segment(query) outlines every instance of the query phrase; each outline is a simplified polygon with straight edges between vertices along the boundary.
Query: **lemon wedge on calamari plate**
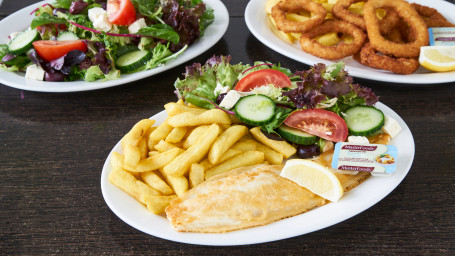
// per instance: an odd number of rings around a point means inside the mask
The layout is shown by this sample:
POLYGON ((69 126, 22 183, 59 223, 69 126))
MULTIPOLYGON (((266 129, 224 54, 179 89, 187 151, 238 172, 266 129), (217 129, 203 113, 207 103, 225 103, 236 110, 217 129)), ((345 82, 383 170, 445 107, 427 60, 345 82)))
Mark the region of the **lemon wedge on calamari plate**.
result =
POLYGON ((427 69, 433 71, 440 72, 444 72, 451 71, 455 70, 455 46, 426 46, 421 48, 419 59, 420 64, 427 69))

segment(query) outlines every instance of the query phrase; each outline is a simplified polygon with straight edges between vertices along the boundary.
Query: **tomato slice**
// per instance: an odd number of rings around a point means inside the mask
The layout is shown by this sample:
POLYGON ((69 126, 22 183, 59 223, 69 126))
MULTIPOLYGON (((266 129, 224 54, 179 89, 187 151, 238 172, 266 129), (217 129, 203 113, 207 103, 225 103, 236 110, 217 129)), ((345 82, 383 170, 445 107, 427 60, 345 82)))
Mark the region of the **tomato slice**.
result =
POLYGON ((300 129, 306 132, 331 141, 336 142, 342 142, 346 141, 348 134, 348 130, 347 125, 343 118, 334 113, 333 112, 321 109, 308 109, 302 110, 295 111, 288 116, 284 122, 288 126, 295 128, 300 129))
POLYGON ((135 21, 136 19, 136 11, 134 6, 131 0, 108 0, 107 5, 107 10, 108 18, 109 22, 110 22, 117 25, 129 25, 135 21))
POLYGON ((258 70, 250 73, 241 79, 236 85, 235 90, 245 92, 250 91, 256 87, 258 87, 269 84, 273 84, 274 86, 282 88, 283 87, 291 87, 291 82, 288 76, 281 72, 277 70, 269 69, 261 69, 263 70, 258 70))
POLYGON ((87 49, 87 45, 81 40, 58 41, 54 40, 41 40, 33 42, 33 45, 39 56, 45 60, 50 61, 59 58, 63 56, 67 53, 72 50, 80 50, 86 53, 87 49))

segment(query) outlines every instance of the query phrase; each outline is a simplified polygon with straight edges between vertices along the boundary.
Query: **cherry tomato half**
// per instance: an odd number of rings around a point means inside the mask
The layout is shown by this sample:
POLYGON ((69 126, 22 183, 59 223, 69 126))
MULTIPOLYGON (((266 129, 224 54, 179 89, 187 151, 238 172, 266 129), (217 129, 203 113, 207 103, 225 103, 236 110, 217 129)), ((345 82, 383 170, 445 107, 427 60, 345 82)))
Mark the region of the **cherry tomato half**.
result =
POLYGON ((58 41, 54 40, 39 40, 32 43, 34 47, 40 57, 47 61, 50 61, 59 58, 63 56, 67 53, 72 50, 80 50, 86 53, 87 49, 87 45, 81 40, 58 41))
POLYGON ((288 76, 281 72, 277 70, 269 69, 261 69, 263 70, 258 70, 250 73, 241 79, 236 85, 235 90, 245 92, 250 91, 256 87, 258 87, 269 84, 272 84, 277 87, 291 87, 291 82, 288 76))
POLYGON ((292 113, 288 116, 284 122, 286 125, 295 128, 300 129, 306 132, 331 141, 336 142, 344 142, 348 135, 348 130, 347 125, 343 118, 334 113, 333 112, 321 109, 307 109, 305 110, 299 110, 292 113))
POLYGON ((107 5, 107 10, 108 18, 109 22, 110 22, 117 25, 129 25, 135 21, 136 19, 136 11, 134 6, 131 0, 108 0, 107 5))

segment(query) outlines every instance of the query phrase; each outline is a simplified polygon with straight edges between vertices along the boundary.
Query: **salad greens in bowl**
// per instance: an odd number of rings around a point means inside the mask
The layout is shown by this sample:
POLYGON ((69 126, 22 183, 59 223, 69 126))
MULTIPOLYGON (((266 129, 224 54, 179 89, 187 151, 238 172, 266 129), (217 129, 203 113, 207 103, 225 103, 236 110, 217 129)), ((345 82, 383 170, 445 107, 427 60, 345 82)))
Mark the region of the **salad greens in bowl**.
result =
POLYGON ((10 32, 8 41, 0 46, 0 70, 25 72, 25 80, 54 81, 60 81, 64 82, 82 80, 87 82, 113 80, 118 79, 121 75, 159 68, 171 60, 184 53, 193 44, 197 44, 199 38, 203 37, 208 28, 215 20, 215 11, 201 0, 79 0, 75 1, 67 0, 56 0, 52 2, 43 2, 29 13, 33 17, 28 29, 10 32))

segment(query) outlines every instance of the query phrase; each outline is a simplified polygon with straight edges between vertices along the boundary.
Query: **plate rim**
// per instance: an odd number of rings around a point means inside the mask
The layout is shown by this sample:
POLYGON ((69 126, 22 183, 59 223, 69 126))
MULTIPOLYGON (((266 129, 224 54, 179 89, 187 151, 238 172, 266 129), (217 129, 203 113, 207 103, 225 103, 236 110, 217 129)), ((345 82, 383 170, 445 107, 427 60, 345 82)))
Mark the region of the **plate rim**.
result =
MULTIPOLYGON (((262 43, 269 48, 287 57, 304 64, 312 66, 316 63, 320 63, 331 64, 335 62, 323 59, 309 54, 302 51, 300 47, 297 43, 293 45, 284 41, 277 36, 270 30, 267 15, 264 11, 256 11, 263 10, 267 1, 261 0, 250 0, 245 9, 244 15, 246 24, 251 33, 262 43), (273 34, 273 38, 268 36, 273 34), (262 34, 265 30, 266 35, 262 34)), ((390 82, 396 84, 437 84, 450 83, 455 81, 455 71, 447 72, 430 72, 422 67, 418 69, 429 73, 422 73, 406 75, 401 75, 382 70, 374 69, 357 63, 358 67, 346 64, 346 70, 348 70, 350 75, 358 78, 382 82, 390 82)), ((455 12, 455 6, 449 2, 441 0, 434 0, 431 5, 441 5, 455 12)), ((428 5, 424 0, 413 0, 407 2, 414 3, 418 3, 428 5)), ((347 62, 355 62, 351 56, 340 60, 347 62)), ((432 8, 436 8, 439 12, 443 13, 447 12, 446 9, 442 10, 432 6, 432 8)), ((455 22, 451 16, 443 15, 450 21, 455 22)))
MULTIPOLYGON (((0 84, 14 88, 29 91, 55 93, 61 93, 97 90, 125 84, 163 73, 164 72, 184 63, 204 53, 217 43, 223 36, 227 30, 229 23, 229 14, 225 5, 219 0, 202 0, 214 10, 215 18, 212 24, 208 26, 203 37, 200 38, 183 53, 175 59, 168 61, 165 65, 149 70, 128 74, 124 74, 118 79, 113 80, 88 82, 81 80, 66 82, 50 82, 25 79, 23 72, 13 72, 0 70, 0 84)), ((4 27, 18 19, 21 15, 28 14, 35 9, 43 4, 53 2, 51 1, 41 1, 27 6, 9 15, 0 21, 0 43, 6 43, 6 39, 10 32, 15 32, 10 30, 2 31, 2 27, 4 27)))
MULTIPOLYGON (((403 130, 392 142, 401 136, 406 136, 405 140, 409 141, 410 145, 406 145, 408 155, 404 156, 402 151, 398 151, 402 158, 409 158, 402 170, 398 170, 391 176, 393 183, 380 184, 385 190, 386 191, 378 195, 374 195, 369 202, 364 202, 360 204, 357 202, 351 202, 355 196, 360 196, 369 184, 376 180, 380 183, 383 177, 371 177, 354 189, 347 193, 355 195, 343 199, 349 200, 347 209, 351 211, 340 214, 331 219, 325 221, 322 226, 319 222, 307 224, 311 226, 303 232, 299 229, 295 229, 295 221, 298 221, 300 216, 304 215, 310 218, 324 212, 329 211, 340 203, 332 204, 328 204, 299 215, 277 221, 267 225, 219 234, 195 233, 183 233, 172 230, 167 222, 168 233, 157 230, 150 230, 144 226, 138 225, 136 219, 132 219, 123 212, 117 207, 108 193, 108 187, 110 186, 124 194, 128 198, 147 211, 145 207, 134 199, 113 185, 106 179, 111 170, 110 163, 110 158, 113 151, 120 151, 121 146, 119 140, 110 152, 103 166, 101 177, 101 191, 104 199, 109 208, 123 221, 134 228, 145 233, 159 238, 181 243, 212 246, 232 246, 256 244, 281 240, 311 233, 329 227, 353 217, 368 209, 376 204, 387 196, 400 184, 410 171, 415 155, 415 144, 412 133, 407 125, 404 121, 398 114, 383 103, 378 102, 376 106, 398 121, 403 130), (260 236, 252 236, 256 231, 260 234, 268 233, 271 226, 275 226, 270 230, 284 230, 294 228, 292 232, 278 232, 273 238, 260 236), (364 189, 356 189, 361 187, 364 189)), ((164 110, 152 116, 150 119, 166 118, 167 114, 164 110)), ((158 119, 156 124, 159 124, 158 119)))

